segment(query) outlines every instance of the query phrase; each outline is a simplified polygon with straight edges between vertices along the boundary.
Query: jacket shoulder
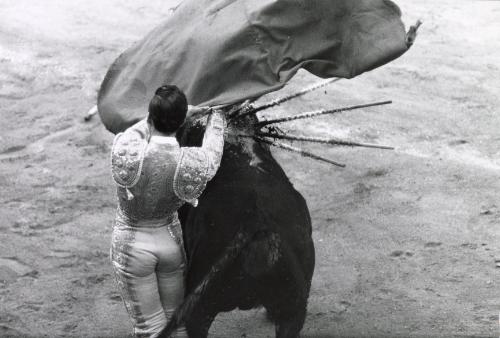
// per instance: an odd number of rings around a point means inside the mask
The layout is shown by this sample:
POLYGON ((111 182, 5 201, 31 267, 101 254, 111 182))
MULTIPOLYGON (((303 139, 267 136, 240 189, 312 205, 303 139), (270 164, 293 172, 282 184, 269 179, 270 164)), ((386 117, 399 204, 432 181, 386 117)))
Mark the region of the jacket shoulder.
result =
POLYGON ((133 187, 139 180, 142 169, 149 131, 147 126, 147 122, 143 120, 125 131, 116 135, 113 144, 111 154, 111 169, 113 179, 118 186, 128 188, 133 187))
POLYGON ((209 159, 206 151, 198 147, 188 147, 184 148, 181 148, 181 150, 174 178, 174 191, 178 198, 194 205, 197 205, 197 199, 203 192, 209 179, 209 159))

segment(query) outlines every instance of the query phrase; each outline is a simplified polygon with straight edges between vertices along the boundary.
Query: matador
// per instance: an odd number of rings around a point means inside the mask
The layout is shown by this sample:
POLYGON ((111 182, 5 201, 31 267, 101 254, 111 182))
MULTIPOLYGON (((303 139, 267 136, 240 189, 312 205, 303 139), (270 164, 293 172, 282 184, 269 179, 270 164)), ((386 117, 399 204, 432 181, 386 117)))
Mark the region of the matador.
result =
MULTIPOLYGON (((118 207, 112 235, 111 258, 116 280, 128 313, 131 318, 135 337, 156 337, 165 326, 170 316, 184 298, 184 274, 186 259, 183 246, 182 231, 176 211, 186 202, 195 206, 207 183, 215 174, 219 166, 223 152, 225 121, 224 116, 218 112, 210 113, 201 147, 180 147, 174 134, 184 121, 187 110, 187 102, 183 93, 175 86, 163 86, 158 89, 149 106, 149 116, 116 136, 113 143, 111 159, 112 177, 117 186, 118 207)), ((176 337, 187 337, 185 328, 180 327, 176 333, 176 337)))

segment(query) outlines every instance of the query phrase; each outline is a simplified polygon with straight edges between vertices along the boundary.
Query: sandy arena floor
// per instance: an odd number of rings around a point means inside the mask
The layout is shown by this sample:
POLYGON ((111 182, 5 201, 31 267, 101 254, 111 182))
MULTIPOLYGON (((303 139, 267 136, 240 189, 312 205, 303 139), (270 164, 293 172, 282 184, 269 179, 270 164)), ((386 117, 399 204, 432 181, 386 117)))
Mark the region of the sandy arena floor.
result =
MULTIPOLYGON (((392 98, 393 105, 318 119, 306 124, 295 123, 289 126, 309 134, 343 136, 359 140, 397 146, 395 151, 347 149, 306 146, 349 165, 343 170, 277 150, 273 151, 298 190, 306 197, 312 215, 317 261, 304 337, 497 336, 500 305, 499 272, 494 260, 500 256, 500 1, 399 0, 407 25, 421 18, 424 22, 416 44, 405 56, 382 68, 354 79, 337 82, 324 91, 314 93, 265 114, 274 115, 392 98)), ((111 227, 115 205, 114 189, 110 179, 108 157, 112 138, 97 118, 85 124, 83 114, 95 103, 97 90, 109 64, 126 48, 167 16, 177 0, 102 0, 1 0, 0 9, 0 204, 0 335, 44 337, 130 337, 130 325, 112 277, 108 255, 111 227)), ((220 314, 210 332, 212 337, 272 337, 274 331, 261 310, 220 314)), ((311 76, 301 72, 284 91, 290 92, 317 81, 311 76)))

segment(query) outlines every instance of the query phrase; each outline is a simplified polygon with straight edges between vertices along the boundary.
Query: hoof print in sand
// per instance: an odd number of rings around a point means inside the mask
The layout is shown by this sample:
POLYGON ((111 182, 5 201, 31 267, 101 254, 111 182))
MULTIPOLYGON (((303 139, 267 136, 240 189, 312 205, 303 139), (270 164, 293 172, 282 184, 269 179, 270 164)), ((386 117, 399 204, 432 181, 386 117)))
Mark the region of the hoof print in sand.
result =
POLYGON ((440 242, 428 242, 424 244, 424 247, 427 248, 435 248, 440 246, 443 244, 440 242))
POLYGON ((400 250, 395 250, 391 252, 389 256, 392 257, 411 257, 415 254, 413 252, 400 250))

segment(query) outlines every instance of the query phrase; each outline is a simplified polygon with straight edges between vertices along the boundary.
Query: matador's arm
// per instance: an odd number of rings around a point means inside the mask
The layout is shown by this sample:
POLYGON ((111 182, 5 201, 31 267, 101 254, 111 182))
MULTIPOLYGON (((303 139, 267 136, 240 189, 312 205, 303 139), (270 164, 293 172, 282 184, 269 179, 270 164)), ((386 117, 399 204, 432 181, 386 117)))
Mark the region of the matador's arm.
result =
POLYGON ((211 180, 216 173, 220 165, 221 160, 223 152, 224 142, 225 120, 224 116, 219 112, 214 112, 209 116, 201 148, 204 150, 207 155, 209 163, 208 180, 211 180))
POLYGON ((179 198, 196 206, 198 202, 198 198, 202 193, 205 188, 207 183, 214 177, 220 165, 223 152, 224 142, 225 119, 221 112, 214 112, 209 116, 203 140, 202 147, 182 147, 174 179, 174 191, 179 198))

